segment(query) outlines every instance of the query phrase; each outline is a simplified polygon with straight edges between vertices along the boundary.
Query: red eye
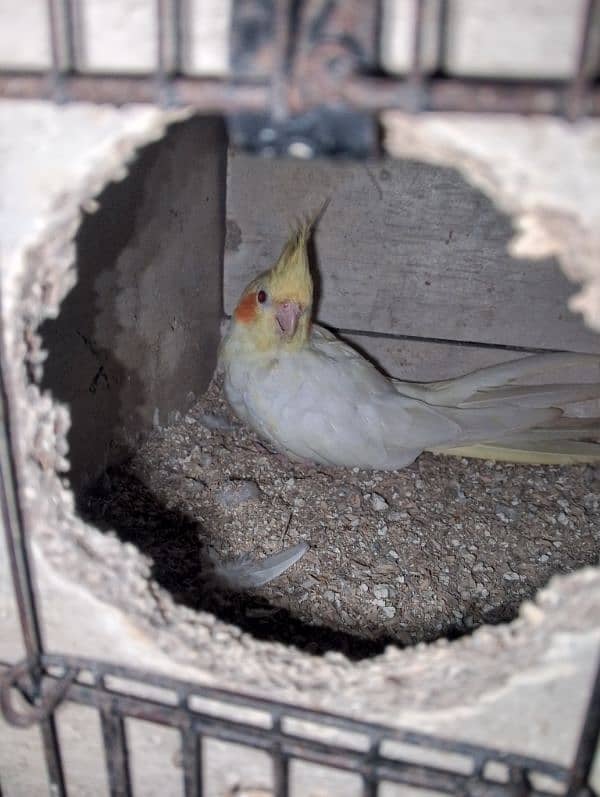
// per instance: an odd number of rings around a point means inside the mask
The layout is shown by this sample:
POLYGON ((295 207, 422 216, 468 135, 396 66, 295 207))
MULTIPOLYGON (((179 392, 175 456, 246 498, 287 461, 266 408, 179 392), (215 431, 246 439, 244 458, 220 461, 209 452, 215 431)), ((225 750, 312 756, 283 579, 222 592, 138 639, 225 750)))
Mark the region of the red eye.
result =
POLYGON ((265 303, 267 299, 267 295, 265 291, 264 290, 260 290, 257 295, 257 300, 260 304, 265 303))

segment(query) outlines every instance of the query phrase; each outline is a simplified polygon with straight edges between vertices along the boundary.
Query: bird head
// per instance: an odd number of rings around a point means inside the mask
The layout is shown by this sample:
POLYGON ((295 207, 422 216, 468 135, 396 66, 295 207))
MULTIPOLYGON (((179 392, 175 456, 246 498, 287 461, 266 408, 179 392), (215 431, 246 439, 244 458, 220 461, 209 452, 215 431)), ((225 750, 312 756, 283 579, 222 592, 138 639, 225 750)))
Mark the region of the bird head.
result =
POLYGON ((269 350, 283 346, 293 349, 300 349, 307 341, 309 336, 313 301, 313 284, 308 261, 307 244, 315 219, 299 226, 286 243, 275 265, 255 279, 247 286, 234 312, 235 323, 250 337, 254 346, 260 350, 269 350))

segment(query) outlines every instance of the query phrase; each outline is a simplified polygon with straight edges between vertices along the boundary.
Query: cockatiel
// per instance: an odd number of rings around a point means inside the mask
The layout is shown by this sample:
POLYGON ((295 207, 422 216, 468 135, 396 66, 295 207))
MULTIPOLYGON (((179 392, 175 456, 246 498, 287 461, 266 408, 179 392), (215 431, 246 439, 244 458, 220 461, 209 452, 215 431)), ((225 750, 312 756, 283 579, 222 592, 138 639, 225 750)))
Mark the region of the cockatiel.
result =
POLYGON ((408 465, 423 451, 528 463, 564 464, 600 461, 600 419, 569 419, 555 406, 600 397, 600 384, 527 386, 515 385, 516 379, 577 364, 600 368, 600 355, 542 354, 486 368, 455 379, 432 383, 409 383, 386 377, 353 348, 311 320, 314 292, 306 250, 312 222, 301 225, 285 246, 275 265, 248 284, 238 304, 220 350, 226 397, 238 417, 289 458, 328 465, 394 470, 408 465))

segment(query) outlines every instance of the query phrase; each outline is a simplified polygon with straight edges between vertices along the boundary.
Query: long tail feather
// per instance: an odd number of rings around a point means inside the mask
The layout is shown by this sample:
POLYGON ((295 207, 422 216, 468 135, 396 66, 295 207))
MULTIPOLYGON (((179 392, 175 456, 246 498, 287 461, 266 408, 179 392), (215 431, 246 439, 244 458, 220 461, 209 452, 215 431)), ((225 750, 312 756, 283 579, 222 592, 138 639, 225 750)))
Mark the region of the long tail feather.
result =
POLYGON ((458 404, 458 408, 479 408, 497 406, 503 403, 515 403, 521 407, 540 408, 554 407, 600 397, 600 383, 525 385, 502 387, 479 390, 471 397, 458 404))
MULTIPOLYGON (((558 465, 591 464, 600 462, 600 444, 569 439, 564 431, 559 433, 552 439, 544 439, 533 430, 525 435, 515 437, 499 442, 482 443, 458 447, 437 448, 429 449, 434 453, 453 456, 468 457, 499 461, 505 461, 526 464, 554 464, 558 465)), ((552 430, 539 430, 550 435, 552 430)))
POLYGON ((574 366, 590 368, 592 373, 600 368, 600 356, 585 354, 551 354, 533 356, 483 369, 458 378, 435 383, 411 384, 396 382, 396 388, 402 394, 440 408, 461 425, 464 435, 457 445, 438 446, 427 449, 436 453, 535 464, 567 464, 600 462, 600 419, 576 419, 567 417, 562 409, 570 403, 600 398, 600 383, 523 385, 519 381, 535 376, 561 372, 574 366))
POLYGON ((435 406, 473 406, 479 401, 487 403, 506 398, 513 400, 518 396, 523 399, 545 389, 555 405, 582 400, 579 396, 584 395, 589 398, 600 397, 600 385, 573 385, 571 394, 565 385, 528 386, 513 387, 516 392, 510 395, 506 392, 519 380, 575 366, 585 366, 591 369, 600 369, 600 356, 592 354, 550 353, 536 355, 481 369, 461 377, 433 383, 408 383, 397 381, 396 386, 400 393, 418 399, 435 406), (555 386, 561 394, 555 397, 551 395, 551 390, 555 386))

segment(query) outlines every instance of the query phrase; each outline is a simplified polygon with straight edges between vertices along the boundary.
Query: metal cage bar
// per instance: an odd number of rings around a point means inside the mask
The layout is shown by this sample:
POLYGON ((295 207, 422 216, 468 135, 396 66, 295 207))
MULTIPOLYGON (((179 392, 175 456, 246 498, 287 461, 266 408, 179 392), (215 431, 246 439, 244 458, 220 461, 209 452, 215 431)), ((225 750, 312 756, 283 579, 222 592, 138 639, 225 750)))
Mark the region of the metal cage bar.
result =
POLYGON ((109 708, 100 712, 102 732, 109 786, 111 797, 130 797, 132 793, 129 766, 129 758, 124 719, 117 709, 113 710, 109 708))
MULTIPOLYGON (((274 790, 277 797, 288 797, 289 793, 289 760, 284 751, 280 743, 276 741, 272 746, 271 751, 274 790)), ((275 736, 278 737, 282 734, 281 719, 281 715, 276 715, 273 721, 272 729, 275 736)))
POLYGON ((409 78, 414 94, 414 111, 417 112, 423 109, 424 92, 423 57, 424 24, 425 6, 425 0, 415 0, 415 21, 413 33, 413 42, 412 63, 409 78))
POLYGON ((599 748, 600 740, 600 660, 597 670, 579 739, 570 775, 570 780, 567 792, 567 797, 576 797, 580 795, 593 794, 590 787, 588 791, 588 784, 594 761, 595 756, 599 748))
MULTIPOLYGON (((27 696, 30 702, 39 705, 42 700, 40 659, 43 653, 43 644, 34 588, 34 578, 30 564, 31 560, 18 490, 17 468, 13 452, 13 428, 4 367, 4 326, 0 318, 0 433, 0 510, 6 537, 13 584, 23 640, 28 659, 33 664, 29 669, 29 678, 26 684, 27 696)), ((56 797, 66 797, 66 788, 58 735, 53 714, 41 716, 40 729, 49 781, 56 797)))
MULTIPOLYGON (((487 787, 496 795, 530 795, 534 797, 549 797, 557 791, 533 788, 532 779, 536 774, 548 777, 570 797, 593 793, 586 786, 598 736, 600 720, 600 666, 597 673, 573 766, 568 769, 544 760, 406 730, 401 730, 276 701, 180 681, 164 676, 73 656, 46 654, 39 660, 44 684, 53 687, 66 683, 65 700, 94 708, 100 712, 111 795, 132 795, 125 719, 132 718, 174 728, 181 733, 183 778, 186 796, 200 797, 203 793, 202 738, 211 738, 264 751, 270 755, 273 769, 274 794, 283 797, 289 795, 289 766, 291 761, 305 761, 356 774, 362 779, 363 795, 375 795, 382 781, 436 790, 446 794, 470 794, 473 789, 487 787), (417 763, 408 756, 389 757, 381 751, 384 742, 400 742, 420 751, 457 754, 465 760, 465 766, 459 769, 437 763, 417 763), (195 695, 225 706, 256 709, 271 719, 267 726, 240 719, 227 719, 219 714, 193 708, 190 701, 195 695), (316 738, 286 729, 286 719, 302 720, 319 729, 335 729, 352 733, 361 743, 352 745, 343 742, 325 743, 316 738), (162 703, 154 697, 141 697, 138 690, 145 685, 162 689, 166 694, 182 696, 176 706, 166 696, 162 703), (503 765, 509 774, 506 783, 491 779, 486 773, 490 765, 503 765), (118 679, 119 687, 108 684, 110 678, 118 679), (132 683, 132 692, 126 690, 125 682, 132 683)), ((12 667, 2 678, 3 701, 6 705, 9 690, 19 685, 18 667, 12 667)), ((20 723, 24 725, 28 717, 25 712, 20 723)))
POLYGON ((182 758, 182 762, 184 777, 184 789, 185 797, 202 797, 203 791, 203 762, 202 737, 199 735, 191 728, 181 731, 182 758))
POLYGON ((573 121, 586 113, 586 102, 590 87, 590 79, 589 70, 590 62, 593 56, 592 47, 593 38, 592 33, 592 27, 595 21, 600 19, 600 2, 596 0, 587 0, 580 33, 577 64, 566 98, 566 115, 569 120, 573 121))
POLYGON ((51 89, 54 99, 58 102, 63 102, 69 99, 65 84, 66 76, 77 69, 76 57, 77 49, 72 0, 47 0, 49 26, 50 46, 52 65, 49 73, 51 89))
MULTIPOLYGON (((432 76, 425 76, 422 67, 422 47, 425 25, 424 0, 416 0, 412 66, 405 78, 386 76, 359 66, 353 74, 335 75, 339 65, 319 63, 309 73, 289 55, 304 44, 310 49, 315 43, 311 38, 314 25, 298 25, 304 15, 322 16, 336 5, 323 0, 267 0, 262 4, 239 0, 233 2, 232 41, 245 50, 244 70, 219 80, 184 74, 182 35, 184 6, 181 0, 156 0, 157 32, 157 61, 154 73, 146 76, 82 73, 78 60, 81 33, 74 23, 73 0, 48 0, 52 65, 46 72, 0 70, 0 96, 15 98, 36 98, 104 103, 152 102, 163 105, 188 105, 202 112, 230 113, 247 111, 285 116, 285 109, 295 104, 297 112, 305 112, 318 105, 336 105, 367 113, 388 110, 559 115, 573 120, 583 115, 600 116, 600 84, 588 73, 597 45, 591 29, 600 16, 600 0, 588 0, 581 30, 578 61, 571 80, 546 80, 486 78, 459 78, 440 69, 432 76), (249 37, 239 34, 250 21, 261 31, 260 51, 254 50, 249 37), (251 66, 267 54, 273 69, 260 80, 251 66), (263 4, 274 17, 266 29, 263 4), (301 90, 309 81, 314 88, 309 96, 301 90)), ((361 0, 343 0, 344 18, 358 19, 366 13, 374 16, 370 34, 376 38, 380 16, 379 2, 366 4, 361 0)), ((441 0, 438 51, 445 52, 447 3, 441 0)), ((353 47, 352 36, 340 29, 340 46, 353 47)))

